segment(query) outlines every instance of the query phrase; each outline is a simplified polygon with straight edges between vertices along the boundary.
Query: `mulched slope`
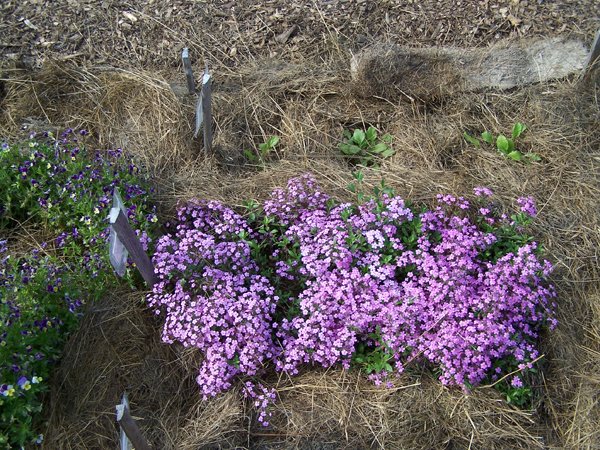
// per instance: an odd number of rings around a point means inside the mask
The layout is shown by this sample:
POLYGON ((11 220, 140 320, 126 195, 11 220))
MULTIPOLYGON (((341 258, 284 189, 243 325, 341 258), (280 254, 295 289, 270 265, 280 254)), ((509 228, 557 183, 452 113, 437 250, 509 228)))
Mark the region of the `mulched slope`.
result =
POLYGON ((334 36, 352 48, 383 39, 417 46, 444 45, 485 46, 499 39, 514 36, 538 36, 572 35, 590 43, 600 23, 600 2, 593 0, 546 1, 542 0, 474 1, 470 0, 406 1, 329 0, 301 1, 271 0, 256 2, 251 0, 231 1, 134 0, 130 1, 95 0, 36 0, 24 1, 6 0, 0 3, 0 55, 4 64, 13 62, 28 67, 38 67, 45 56, 69 57, 77 55, 93 62, 159 68, 176 67, 179 63, 178 53, 184 45, 211 48, 211 53, 202 57, 230 66, 241 64, 246 58, 262 56, 291 56, 295 53, 318 53, 319 45, 334 36))

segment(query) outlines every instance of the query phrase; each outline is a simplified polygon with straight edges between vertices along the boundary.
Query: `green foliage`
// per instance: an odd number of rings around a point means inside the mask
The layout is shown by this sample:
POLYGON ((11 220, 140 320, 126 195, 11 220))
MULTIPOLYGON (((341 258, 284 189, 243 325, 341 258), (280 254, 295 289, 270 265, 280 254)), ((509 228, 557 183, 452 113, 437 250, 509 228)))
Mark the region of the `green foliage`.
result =
MULTIPOLYGON (((352 357, 352 362, 354 366, 363 371, 368 375, 374 374, 391 373, 393 370, 394 356, 392 351, 384 345, 368 345, 362 342, 357 344, 355 352, 352 357)), ((375 332, 372 337, 377 337, 375 332)))
POLYGON ((279 136, 272 136, 264 143, 259 144, 258 152, 247 149, 243 151, 245 157, 250 163, 262 166, 264 166, 270 154, 275 148, 278 144, 280 140, 279 136))
POLYGON ((356 195, 358 204, 364 203, 370 199, 378 199, 380 195, 385 194, 389 196, 394 196, 394 190, 385 184, 385 179, 381 179, 379 186, 375 186, 373 189, 373 195, 370 195, 364 192, 364 188, 363 184, 364 180, 364 175, 362 171, 359 170, 352 172, 352 175, 355 181, 354 181, 348 185, 348 190, 356 195))
POLYGON ((505 396, 507 403, 522 409, 533 409, 536 398, 536 393, 532 386, 532 380, 538 375, 538 370, 531 361, 518 361, 513 357, 509 357, 504 359, 496 361, 493 366, 501 373, 507 372, 512 374, 494 382, 491 377, 486 380, 505 396), (524 367, 516 372, 513 370, 518 366, 524 367))
POLYGON ((477 148, 480 148, 481 146, 480 141, 476 138, 472 136, 466 132, 464 132, 463 135, 466 141, 477 148))
MULTIPOLYGON (((125 158, 120 150, 89 154, 82 144, 84 133, 77 135, 69 131, 58 138, 33 136, 28 142, 2 146, 0 153, 0 233, 17 229, 25 223, 36 228, 51 239, 30 252, 18 257, 9 253, 7 241, 0 239, 0 448, 19 448, 40 441, 41 437, 35 432, 42 405, 40 394, 48 389, 47 381, 69 335, 77 327, 83 304, 105 295, 108 290, 117 286, 118 281, 108 261, 108 212, 111 206, 113 188, 119 188, 124 198, 130 223, 140 234, 142 243, 147 245, 157 226, 157 218, 154 209, 148 205, 148 189, 136 166, 125 158)), ((139 282, 139 274, 129 269, 125 279, 131 284, 139 282)))
POLYGON ((339 148, 344 155, 354 164, 369 167, 378 167, 379 160, 391 157, 395 152, 389 145, 392 139, 388 133, 378 138, 377 130, 373 127, 369 127, 366 131, 359 129, 355 129, 353 133, 345 129, 344 134, 345 142, 339 144, 339 148))
MULTIPOLYGON (((538 155, 532 152, 524 153, 517 149, 515 142, 527 128, 524 124, 518 122, 514 124, 510 138, 500 133, 496 138, 488 131, 484 131, 480 136, 482 141, 490 145, 495 145, 498 151, 510 160, 528 162, 539 161, 542 159, 538 155)), ((464 131, 463 136, 466 141, 477 148, 481 148, 481 143, 479 139, 464 131)))
POLYGON ((0 397, 0 448, 13 448, 40 439, 35 431, 35 416, 42 410, 41 394, 48 389, 46 382, 50 375, 51 368, 59 359, 61 350, 69 335, 77 327, 78 317, 76 313, 87 283, 77 273, 65 270, 58 258, 49 256, 28 255, 17 260, 8 257, 0 269, 0 355, 0 378, 2 386, 0 397))

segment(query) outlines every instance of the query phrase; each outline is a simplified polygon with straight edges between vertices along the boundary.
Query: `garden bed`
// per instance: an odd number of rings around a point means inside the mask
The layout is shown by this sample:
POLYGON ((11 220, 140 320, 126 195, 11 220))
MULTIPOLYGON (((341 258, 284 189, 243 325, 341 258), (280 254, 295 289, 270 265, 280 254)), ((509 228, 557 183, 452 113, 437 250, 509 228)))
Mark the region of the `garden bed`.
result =
MULTIPOLYGON (((79 328, 68 341, 45 402, 47 425, 43 431, 47 448, 109 448, 118 441, 113 409, 126 389, 144 434, 156 448, 240 447, 257 448, 498 448, 593 447, 599 439, 600 407, 597 400, 600 334, 600 275, 595 261, 600 244, 598 164, 600 142, 596 83, 569 79, 504 91, 461 93, 425 101, 362 99, 345 89, 350 80, 348 53, 333 45, 325 62, 308 59, 288 63, 263 58, 241 68, 214 67, 215 155, 203 155, 200 143, 192 140, 194 99, 176 97, 169 84, 176 78, 163 79, 152 72, 49 62, 38 73, 13 73, 4 86, 0 124, 4 137, 17 137, 25 118, 40 120, 43 126, 74 127, 90 130, 90 147, 123 147, 153 179, 160 223, 175 219, 177 205, 196 198, 219 201, 240 211, 245 199, 266 200, 272 190, 305 173, 313 174, 322 191, 344 202, 357 199, 348 187, 357 168, 339 149, 344 130, 375 128, 391 135, 395 154, 378 162, 379 167, 361 168, 365 192, 384 182, 403 198, 417 204, 432 207, 439 192, 472 198, 473 187, 486 186, 493 190, 496 209, 510 212, 515 198, 530 195, 536 198, 539 211, 529 231, 540 242, 555 268, 550 280, 557 288, 557 327, 540 338, 540 375, 534 378, 535 401, 528 410, 507 403, 506 396, 491 387, 477 387, 467 394, 459 387, 444 387, 427 367, 415 366, 395 380, 392 387, 377 387, 357 370, 303 367, 297 377, 268 370, 262 382, 278 394, 267 428, 259 424, 252 403, 244 399, 242 384, 204 401, 195 379, 203 356, 195 349, 161 343, 163 318, 153 315, 144 302, 147 293, 121 286, 86 308, 79 328), (528 125, 517 145, 522 152, 538 155, 540 160, 528 163, 507 158, 493 146, 476 147, 464 139, 465 132, 475 136, 484 131, 508 135, 516 121, 528 125), (280 137, 279 143, 259 162, 244 158, 243 149, 255 151, 274 134, 280 137)), ((33 241, 24 233, 17 233, 19 245, 29 248, 33 241)))

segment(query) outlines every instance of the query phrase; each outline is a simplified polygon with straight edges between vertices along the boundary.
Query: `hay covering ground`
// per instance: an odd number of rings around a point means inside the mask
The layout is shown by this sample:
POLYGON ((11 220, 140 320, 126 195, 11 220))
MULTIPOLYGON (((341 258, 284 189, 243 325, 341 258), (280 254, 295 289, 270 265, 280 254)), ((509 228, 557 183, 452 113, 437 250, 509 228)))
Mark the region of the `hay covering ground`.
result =
POLYGON ((143 164, 156 181, 163 220, 171 216, 177 202, 196 197, 216 199, 235 205, 248 198, 263 199, 274 186, 283 186, 289 177, 311 171, 327 191, 342 198, 352 198, 346 188, 352 172, 337 149, 343 128, 374 126, 393 135, 396 153, 379 171, 365 170, 367 184, 378 184, 382 176, 403 197, 427 203, 439 192, 466 194, 477 184, 494 189, 502 207, 519 195, 535 195, 540 211, 534 230, 557 268, 554 278, 559 294, 559 328, 543 339, 544 373, 536 409, 532 414, 511 408, 492 387, 477 388, 470 396, 444 387, 416 367, 392 389, 378 389, 355 373, 308 370, 296 378, 274 377, 266 381, 277 387, 279 397, 270 429, 255 426, 251 410, 236 389, 209 401, 200 401, 194 378, 200 354, 160 343, 160 318, 151 316, 143 305, 143 293, 119 293, 89 307, 80 331, 71 338, 49 394, 46 449, 114 448, 118 439, 113 410, 124 390, 128 390, 133 412, 156 449, 224 448, 404 448, 417 449, 596 448, 600 439, 600 274, 598 259, 600 244, 600 134, 597 80, 565 80, 506 92, 460 93, 423 102, 381 98, 361 99, 349 87, 348 55, 335 46, 326 60, 291 63, 264 59, 236 70, 214 67, 215 155, 204 155, 199 142, 191 140, 194 99, 175 94, 169 83, 176 76, 102 67, 82 67, 76 61, 48 63, 39 73, 10 72, 4 86, 0 132, 4 136, 17 136, 24 121, 42 127, 84 127, 92 131, 99 147, 122 146, 143 164), (471 148, 462 139, 463 131, 508 132, 516 120, 528 125, 521 147, 539 154, 543 161, 531 165, 517 164, 488 149, 471 148), (272 134, 281 135, 281 144, 263 170, 245 163, 240 155, 243 148, 254 148, 272 134))

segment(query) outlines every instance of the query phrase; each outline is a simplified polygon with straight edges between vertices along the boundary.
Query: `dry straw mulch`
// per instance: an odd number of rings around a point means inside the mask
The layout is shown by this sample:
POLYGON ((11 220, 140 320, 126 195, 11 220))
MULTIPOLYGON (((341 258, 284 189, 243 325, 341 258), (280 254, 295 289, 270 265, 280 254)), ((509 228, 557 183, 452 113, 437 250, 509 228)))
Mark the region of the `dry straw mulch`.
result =
POLYGON ((336 148, 344 128, 374 126, 393 135, 396 154, 379 171, 365 170, 367 184, 378 184, 382 176, 400 195, 417 202, 430 202, 438 192, 468 194, 474 186, 485 185, 495 190, 500 207, 507 208, 518 195, 535 195, 540 211, 534 230, 557 268, 554 278, 559 294, 559 327, 542 341, 544 356, 535 412, 523 412, 509 406, 493 388, 478 388, 470 395, 444 387, 416 367, 391 389, 376 388, 354 372, 309 370, 295 378, 267 376, 279 392, 271 427, 263 429, 254 424, 251 410, 236 389, 209 401, 201 401, 194 381, 199 354, 160 343, 160 318, 152 317, 143 306, 143 293, 113 296, 89 307, 81 328, 70 340, 49 396, 46 448, 114 448, 118 439, 113 410, 124 390, 129 392, 133 413, 156 448, 175 449, 218 448, 476 448, 480 449, 597 448, 600 437, 600 272, 597 261, 600 244, 600 134, 597 81, 566 80, 504 92, 464 93, 423 102, 374 98, 368 101, 352 95, 346 55, 336 46, 324 63, 308 60, 295 64, 265 59, 235 70, 215 70, 214 102, 216 155, 204 155, 198 142, 192 140, 193 99, 176 95, 166 79, 144 71, 78 66, 75 61, 50 63, 34 76, 14 71, 4 85, 0 129, 2 136, 17 135, 24 120, 44 122, 45 126, 85 127, 91 130, 98 146, 122 146, 143 164, 156 182, 163 219, 170 217, 177 202, 196 197, 216 199, 235 205, 248 198, 261 199, 292 176, 312 171, 328 192, 343 198, 352 198, 347 190, 351 169, 336 148), (476 149, 463 142, 462 131, 508 132, 516 120, 529 125, 520 145, 543 158, 538 164, 516 164, 491 149, 476 149), (272 134, 281 135, 281 144, 264 169, 250 166, 240 158, 242 148, 254 148, 272 134))

